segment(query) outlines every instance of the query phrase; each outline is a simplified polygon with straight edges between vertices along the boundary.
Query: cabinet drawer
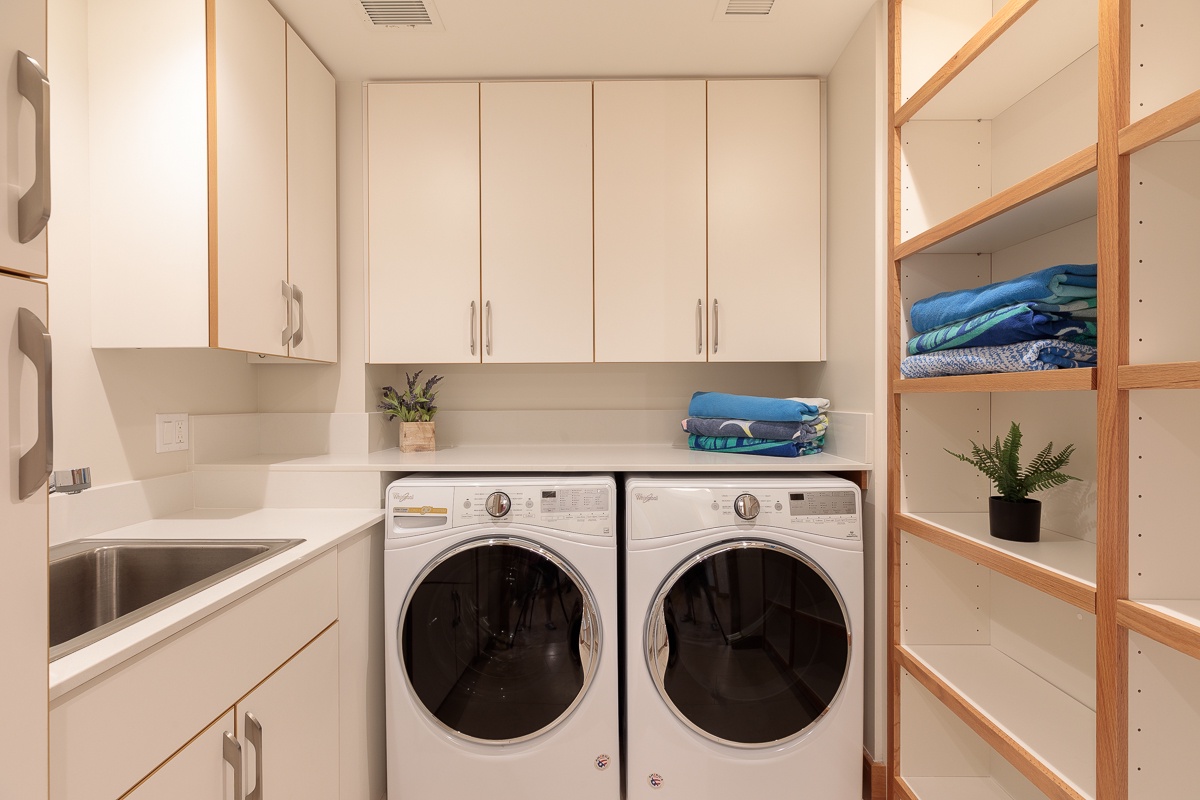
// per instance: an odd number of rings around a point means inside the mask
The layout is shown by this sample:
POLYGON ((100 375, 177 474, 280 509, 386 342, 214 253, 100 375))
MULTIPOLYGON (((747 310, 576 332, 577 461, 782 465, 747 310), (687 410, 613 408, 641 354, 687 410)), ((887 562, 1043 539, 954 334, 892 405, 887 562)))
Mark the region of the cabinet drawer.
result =
POLYGON ((337 554, 332 551, 286 575, 61 698, 50 708, 52 800, 112 800, 131 788, 337 618, 337 554))

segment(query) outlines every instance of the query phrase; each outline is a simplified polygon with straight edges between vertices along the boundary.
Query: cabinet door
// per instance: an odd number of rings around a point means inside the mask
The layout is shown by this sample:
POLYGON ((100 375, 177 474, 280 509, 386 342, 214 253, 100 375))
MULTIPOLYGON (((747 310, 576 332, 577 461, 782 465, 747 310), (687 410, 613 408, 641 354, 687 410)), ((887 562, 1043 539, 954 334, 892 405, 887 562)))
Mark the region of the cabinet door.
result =
POLYGON ((210 87, 210 108, 215 109, 215 130, 210 128, 210 155, 216 155, 215 173, 210 163, 210 221, 215 211, 216 227, 215 238, 210 230, 210 303, 216 302, 210 313, 210 346, 275 355, 286 355, 283 333, 287 325, 287 304, 282 289, 287 276, 287 143, 285 22, 267 0, 208 0, 214 24, 210 26, 210 52, 215 53, 215 84, 210 87))
POLYGON ((369 316, 369 361, 376 363, 478 363, 481 356, 479 169, 479 84, 371 84, 367 88, 369 316))
POLYGON ((592 159, 592 91, 590 82, 528 83, 484 83, 481 88, 481 177, 482 295, 484 303, 484 361, 498 363, 560 362, 591 362, 593 358, 592 159))
MULTIPOLYGON (((32 104, 23 97, 18 88, 18 51, 24 52, 44 70, 46 66, 46 5, 44 0, 5 0, 0 35, 0 77, 3 81, 3 108, 0 112, 0 183, 4 193, 0 206, 4 212, 3 228, 0 232, 0 269, 44 277, 47 271, 46 234, 44 230, 22 245, 18 215, 18 203, 22 195, 32 188, 27 214, 35 222, 41 219, 42 203, 29 204, 36 197, 41 197, 42 186, 48 192, 48 169, 37 175, 38 131, 37 115, 32 104)), ((42 109, 42 125, 48 125, 49 107, 42 109)), ((49 152, 43 150, 44 166, 48 168, 49 152)))
POLYGON ((44 322, 47 317, 47 292, 44 284, 0 274, 0 340, 3 344, 4 367, 0 372, 0 403, 6 409, 4 422, 0 427, 0 485, 4 486, 3 509, 4 552, 0 562, 0 641, 4 642, 0 665, 0 705, 5 723, 0 726, 0 798, 44 798, 48 796, 47 775, 48 684, 47 667, 48 635, 47 577, 48 517, 48 493, 43 484, 26 499, 19 499, 19 459, 39 441, 38 380, 35 366, 19 349, 19 309, 27 309, 44 322))
POLYGON ((710 81, 708 85, 708 213, 710 328, 710 361, 807 361, 823 359, 823 307, 820 82, 812 80, 750 80, 710 81))
POLYGON ((337 361, 338 341, 336 125, 335 80, 295 32, 287 27, 287 138, 288 280, 294 290, 293 322, 296 327, 288 354, 295 357, 326 362, 337 361))
MULTIPOLYGON (((235 713, 232 709, 185 746, 168 761, 125 796, 121 800, 243 800, 235 793, 236 769, 226 758, 226 735, 234 732, 235 713)), ((231 750, 229 755, 236 760, 242 758, 242 751, 238 750, 236 756, 231 750)))
POLYGON ((676 362, 705 360, 706 274, 706 102, 704 81, 623 81, 594 83, 595 211, 595 353, 597 362, 676 362))
POLYGON ((284 665, 237 705, 239 729, 245 753, 245 787, 248 796, 294 800, 328 800, 339 796, 339 674, 338 629, 336 623, 284 665))

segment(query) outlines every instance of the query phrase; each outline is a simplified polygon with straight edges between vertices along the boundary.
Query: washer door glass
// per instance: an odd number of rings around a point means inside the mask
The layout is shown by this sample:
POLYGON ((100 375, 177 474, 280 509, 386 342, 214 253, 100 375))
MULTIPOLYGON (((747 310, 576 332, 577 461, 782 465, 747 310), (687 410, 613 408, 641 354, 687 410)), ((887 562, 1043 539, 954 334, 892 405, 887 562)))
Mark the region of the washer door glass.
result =
POLYGON ((570 713, 586 692, 599 661, 600 633, 594 596, 575 570, 560 557, 533 542, 517 538, 490 538, 465 543, 435 558, 418 579, 402 611, 398 645, 410 687, 425 710, 439 725, 465 739, 493 743, 507 743, 533 737, 557 724, 570 713))
POLYGON ((645 638, 649 670, 663 698, 694 731, 721 743, 748 746, 772 744, 801 735, 823 715, 839 693, 850 665, 849 623, 844 604, 825 572, 801 553, 778 543, 745 540, 722 543, 701 551, 681 564, 661 587, 649 611, 645 638))

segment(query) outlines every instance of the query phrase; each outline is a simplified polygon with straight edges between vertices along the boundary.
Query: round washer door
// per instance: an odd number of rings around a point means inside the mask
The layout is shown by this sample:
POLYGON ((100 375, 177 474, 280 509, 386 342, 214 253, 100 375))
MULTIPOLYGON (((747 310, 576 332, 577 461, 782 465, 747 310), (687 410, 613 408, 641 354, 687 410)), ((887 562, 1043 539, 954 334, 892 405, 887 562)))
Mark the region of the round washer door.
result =
POLYGON ((803 735, 828 711, 842 689, 850 664, 850 625, 844 601, 824 570, 799 551, 779 543, 755 540, 726 541, 699 551, 679 565, 662 584, 649 609, 644 638, 649 673, 666 703, 691 730, 722 744, 744 747, 771 746, 803 735))
POLYGON ((505 744, 532 738, 556 726, 566 718, 587 692, 599 662, 601 639, 596 599, 577 571, 560 556, 533 541, 511 536, 483 538, 462 543, 438 556, 418 576, 401 612, 396 641, 407 682, 418 704, 435 723, 457 737, 484 743, 505 744))

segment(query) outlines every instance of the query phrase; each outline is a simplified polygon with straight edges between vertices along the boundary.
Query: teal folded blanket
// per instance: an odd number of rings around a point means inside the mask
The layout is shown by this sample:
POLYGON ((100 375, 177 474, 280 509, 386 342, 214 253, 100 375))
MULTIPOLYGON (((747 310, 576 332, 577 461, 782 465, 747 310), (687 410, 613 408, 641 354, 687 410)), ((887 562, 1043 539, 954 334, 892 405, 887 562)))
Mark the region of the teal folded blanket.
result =
POLYGON ((993 309, 1031 301, 1052 304, 1068 303, 1077 299, 1097 297, 1095 264, 1065 264, 1048 268, 1009 280, 975 288, 941 293, 915 302, 910 310, 910 321, 915 331, 923 333, 953 322, 964 320, 993 309))
POLYGON ((821 407, 800 400, 739 395, 714 392, 695 392, 692 397, 687 411, 688 417, 703 417, 783 422, 814 421, 822 411, 821 407))
POLYGON ((825 437, 820 437, 818 441, 803 443, 795 441, 787 441, 737 437, 717 437, 689 435, 688 442, 689 449, 701 451, 735 453, 782 457, 794 457, 821 453, 825 437))
POLYGON ((906 351, 909 355, 957 348, 1001 345, 1052 338, 1095 345, 1097 330, 1094 322, 1039 310, 1034 303, 1022 303, 989 311, 960 322, 952 323, 918 335, 909 340, 906 351))

